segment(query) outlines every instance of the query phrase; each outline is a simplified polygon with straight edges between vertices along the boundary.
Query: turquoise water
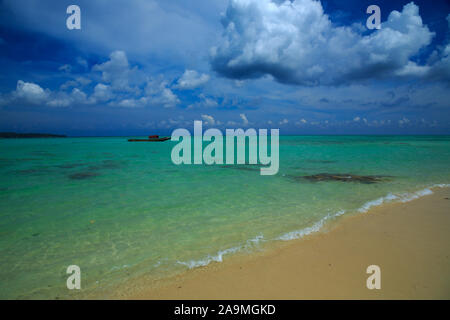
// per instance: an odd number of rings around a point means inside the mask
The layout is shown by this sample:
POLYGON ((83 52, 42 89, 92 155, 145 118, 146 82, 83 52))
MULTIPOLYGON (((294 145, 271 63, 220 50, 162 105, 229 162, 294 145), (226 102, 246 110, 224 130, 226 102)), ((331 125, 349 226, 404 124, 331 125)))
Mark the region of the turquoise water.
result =
POLYGON ((276 176, 261 176, 256 166, 174 166, 169 155, 176 142, 152 143, 128 143, 125 138, 9 139, 0 140, 0 298, 56 298, 81 297, 85 294, 99 292, 140 275, 160 278, 195 267, 224 259, 236 252, 250 252, 263 248, 266 243, 288 240, 319 229, 327 221, 336 215, 363 212, 372 205, 381 204, 381 199, 399 201, 423 194, 423 190, 437 184, 450 184, 450 136, 395 137, 378 136, 280 136, 280 170, 276 176), (353 182, 329 181, 315 182, 301 177, 320 173, 384 176, 379 183, 368 184, 353 182), (81 269, 82 291, 70 292, 66 287, 66 267, 77 264, 81 269))

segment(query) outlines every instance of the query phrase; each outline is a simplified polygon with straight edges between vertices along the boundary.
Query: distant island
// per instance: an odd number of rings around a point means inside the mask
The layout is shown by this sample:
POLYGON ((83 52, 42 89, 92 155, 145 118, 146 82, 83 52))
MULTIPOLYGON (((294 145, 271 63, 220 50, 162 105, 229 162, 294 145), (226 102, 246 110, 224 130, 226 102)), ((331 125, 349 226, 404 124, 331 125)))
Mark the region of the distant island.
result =
POLYGON ((23 133, 5 132, 0 132, 0 138, 64 138, 67 136, 65 135, 50 134, 42 133, 23 133))

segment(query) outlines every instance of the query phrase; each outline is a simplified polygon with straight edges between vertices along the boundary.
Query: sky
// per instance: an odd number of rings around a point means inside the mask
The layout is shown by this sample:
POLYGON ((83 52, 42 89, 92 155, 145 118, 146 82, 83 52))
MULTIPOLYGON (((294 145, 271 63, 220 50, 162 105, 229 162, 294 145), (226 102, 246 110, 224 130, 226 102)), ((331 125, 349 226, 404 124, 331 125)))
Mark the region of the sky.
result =
POLYGON ((422 1, 308 0, 164 0, 89 0, 0 0, 0 131, 60 133, 75 136, 116 136, 167 134, 180 127, 193 131, 193 120, 202 120, 205 127, 225 128, 278 128, 282 134, 450 134, 450 2, 445 0, 422 1), (81 30, 69 30, 66 25, 68 5, 79 5, 81 13, 81 30), (366 11, 370 5, 378 5, 381 11, 381 29, 369 29, 365 24, 370 15, 366 11))

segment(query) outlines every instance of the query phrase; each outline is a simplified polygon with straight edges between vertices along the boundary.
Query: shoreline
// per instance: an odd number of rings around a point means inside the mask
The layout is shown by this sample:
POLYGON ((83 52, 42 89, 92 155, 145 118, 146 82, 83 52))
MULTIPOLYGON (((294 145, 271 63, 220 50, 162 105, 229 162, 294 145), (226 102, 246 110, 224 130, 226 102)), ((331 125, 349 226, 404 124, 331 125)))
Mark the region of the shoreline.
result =
POLYGON ((299 239, 273 244, 269 249, 247 255, 235 255, 222 262, 192 269, 173 277, 155 282, 142 277, 129 281, 125 287, 120 287, 107 296, 116 299, 335 299, 450 299, 450 233, 450 200, 450 188, 441 188, 435 187, 432 194, 426 194, 416 199, 405 202, 384 203, 378 206, 370 207, 367 212, 340 217, 328 224, 321 230, 299 239), (366 285, 367 276, 366 268, 373 264, 381 266, 381 290, 367 290, 366 285))

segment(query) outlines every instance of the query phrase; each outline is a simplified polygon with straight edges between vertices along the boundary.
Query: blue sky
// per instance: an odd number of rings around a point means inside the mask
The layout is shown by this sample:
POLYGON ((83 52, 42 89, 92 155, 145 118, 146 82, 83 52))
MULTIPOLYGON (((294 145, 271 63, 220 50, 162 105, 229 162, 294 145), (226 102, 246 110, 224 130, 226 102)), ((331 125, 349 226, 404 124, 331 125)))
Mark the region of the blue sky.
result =
POLYGON ((1 0, 0 8, 0 131, 65 133, 71 135, 143 135, 153 133, 168 134, 176 128, 193 129, 193 120, 203 120, 206 126, 221 128, 279 128, 281 134, 450 134, 450 3, 446 1, 406 1, 224 0, 157 1, 153 0, 97 0, 91 1, 1 0), (66 25, 66 7, 76 3, 81 9, 81 30, 67 30, 66 25), (381 30, 367 30, 367 7, 373 4, 381 7, 381 30))

